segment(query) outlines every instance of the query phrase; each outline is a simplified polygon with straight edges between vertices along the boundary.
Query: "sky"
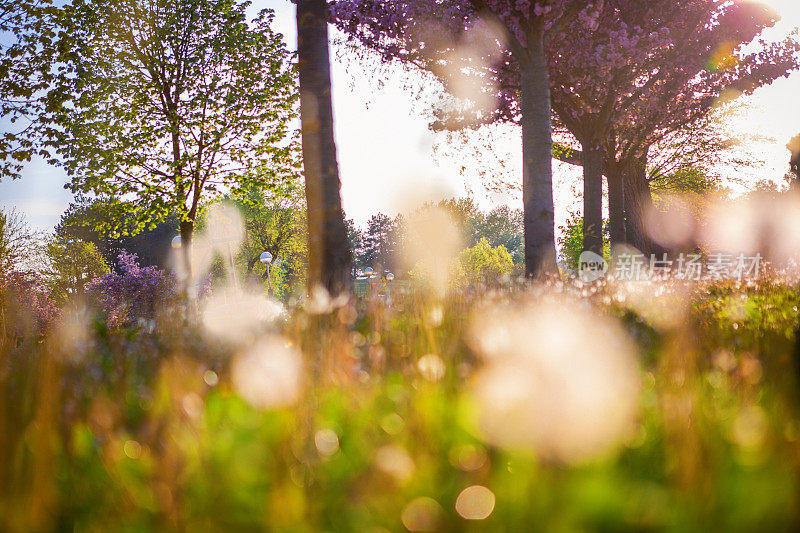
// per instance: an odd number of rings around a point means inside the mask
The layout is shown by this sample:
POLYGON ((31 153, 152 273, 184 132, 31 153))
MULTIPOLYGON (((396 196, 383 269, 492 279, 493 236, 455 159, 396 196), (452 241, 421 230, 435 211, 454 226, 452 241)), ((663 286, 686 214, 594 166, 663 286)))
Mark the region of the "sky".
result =
MULTIPOLYGON (((518 183, 521 172, 520 134, 516 127, 505 126, 479 132, 458 141, 451 141, 444 135, 429 131, 426 103, 438 90, 420 77, 391 67, 377 71, 374 62, 361 62, 351 56, 342 57, 332 50, 332 77, 336 138, 342 185, 342 198, 346 215, 362 225, 376 212, 395 214, 427 200, 470 195, 483 207, 505 204, 521 207, 518 183), (480 171, 488 171, 495 177, 513 185, 512 190, 497 192, 486 189, 480 171), (419 87, 425 91, 420 99, 419 87)), ((746 180, 779 178, 785 174, 788 158, 785 146, 789 139, 800 131, 800 73, 758 91, 750 100, 748 111, 730 126, 734 131, 768 133, 773 139, 760 144, 758 149, 768 164, 746 180)), ((52 229, 73 197, 64 187, 67 180, 63 171, 38 159, 26 165, 21 180, 0 182, 0 208, 14 207, 26 215, 31 225, 42 230, 52 229)), ((571 214, 580 210, 579 169, 555 162, 554 167, 554 190, 557 227, 564 225, 571 214)), ((287 0, 255 0, 250 8, 253 13, 265 7, 276 11, 275 30, 283 34, 289 47, 296 48, 294 5, 287 0)), ((767 36, 775 40, 800 23, 800 0, 768 0, 786 19, 767 36)), ((333 38, 342 36, 332 31, 333 38)))

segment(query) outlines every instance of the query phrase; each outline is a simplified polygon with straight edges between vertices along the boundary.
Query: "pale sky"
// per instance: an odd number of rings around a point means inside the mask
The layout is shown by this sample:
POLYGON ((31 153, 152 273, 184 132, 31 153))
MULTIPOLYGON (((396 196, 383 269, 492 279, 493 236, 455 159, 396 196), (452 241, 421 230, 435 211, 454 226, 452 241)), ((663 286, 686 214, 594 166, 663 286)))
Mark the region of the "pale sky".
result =
MULTIPOLYGON (((343 202, 347 215, 361 225, 373 214, 380 211, 390 214, 406 209, 410 203, 471 194, 483 207, 505 203, 521 208, 519 191, 511 191, 504 194, 490 193, 482 185, 478 170, 485 169, 509 182, 518 183, 521 175, 519 130, 508 126, 478 133, 465 143, 448 144, 444 136, 429 131, 425 104, 410 87, 426 86, 424 81, 393 68, 389 73, 376 74, 372 63, 360 64, 352 59, 338 60, 333 53, 333 94, 343 202), (485 148, 487 141, 495 153, 487 160, 485 148), (434 146, 439 146, 438 157, 434 157, 434 146)), ((759 91, 753 99, 753 106, 745 118, 732 126, 743 131, 761 131, 776 139, 759 147, 769 164, 756 177, 783 177, 788 165, 787 140, 800 131, 800 74, 759 91)), ((31 224, 40 229, 48 229, 57 223, 72 195, 62 188, 67 179, 60 170, 38 160, 26 165, 22 180, 0 182, 0 204, 4 209, 13 206, 27 215, 31 224)), ((554 169, 556 225, 562 226, 570 213, 580 209, 578 169, 556 163, 554 169)), ((275 30, 283 33, 290 48, 296 48, 294 5, 287 0, 256 0, 251 7, 252 12, 268 7, 276 10, 275 30)), ((786 34, 789 28, 800 23, 800 2, 796 0, 770 0, 772 4, 783 11, 786 20, 770 35, 775 38, 786 34)), ((429 96, 436 91, 427 85, 429 96)))

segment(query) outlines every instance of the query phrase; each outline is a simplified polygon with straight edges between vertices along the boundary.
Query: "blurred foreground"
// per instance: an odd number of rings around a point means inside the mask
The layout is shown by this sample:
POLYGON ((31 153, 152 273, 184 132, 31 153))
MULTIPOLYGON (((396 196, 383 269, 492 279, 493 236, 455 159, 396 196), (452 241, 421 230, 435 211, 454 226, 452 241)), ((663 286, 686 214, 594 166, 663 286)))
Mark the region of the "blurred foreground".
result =
POLYGON ((327 531, 581 530, 760 531, 793 530, 799 527, 800 421, 794 347, 800 291, 773 281, 687 284, 674 281, 575 283, 497 289, 480 297, 397 294, 389 306, 381 298, 337 302, 320 293, 289 312, 276 303, 232 291, 213 295, 200 306, 201 319, 187 318, 179 302, 130 300, 130 309, 96 311, 76 307, 55 318, 37 306, 35 287, 5 280, 0 361, 0 529, 9 531, 246 530, 327 531), (127 320, 135 305, 147 319, 127 320))

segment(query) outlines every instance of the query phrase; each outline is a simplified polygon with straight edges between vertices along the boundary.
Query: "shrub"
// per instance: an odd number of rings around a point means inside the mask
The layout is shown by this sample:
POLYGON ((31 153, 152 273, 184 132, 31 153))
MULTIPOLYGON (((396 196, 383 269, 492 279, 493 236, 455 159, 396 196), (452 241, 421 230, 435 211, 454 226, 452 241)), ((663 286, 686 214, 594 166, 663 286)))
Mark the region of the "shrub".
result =
POLYGON ((457 261, 455 274, 452 278, 452 285, 459 288, 474 287, 493 287, 509 281, 514 272, 514 265, 512 256, 503 245, 492 248, 487 238, 481 238, 477 244, 460 252, 457 261))
POLYGON ((85 287, 86 294, 98 304, 105 313, 107 322, 110 327, 121 327, 133 325, 138 321, 155 319, 157 312, 175 303, 177 296, 176 290, 177 282, 174 275, 153 266, 141 267, 138 263, 136 255, 123 252, 118 257, 118 263, 121 273, 112 272, 89 282, 85 287))

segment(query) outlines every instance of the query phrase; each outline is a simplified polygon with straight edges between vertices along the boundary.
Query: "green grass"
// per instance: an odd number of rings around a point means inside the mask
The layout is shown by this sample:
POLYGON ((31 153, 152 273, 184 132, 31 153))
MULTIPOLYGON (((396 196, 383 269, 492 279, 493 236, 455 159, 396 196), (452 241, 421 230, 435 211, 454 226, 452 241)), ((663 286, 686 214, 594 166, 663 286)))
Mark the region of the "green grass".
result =
MULTIPOLYGON (((176 317, 162 316, 154 331, 110 331, 97 321, 76 350, 62 335, 3 337, 0 377, 0 530, 151 531, 159 530, 394 531, 426 526, 442 531, 792 531, 800 525, 797 494, 800 487, 800 424, 795 365, 795 334, 800 292, 786 285, 768 281, 752 286, 719 285, 690 287, 680 319, 665 326, 655 310, 616 296, 613 286, 594 289, 552 286, 483 295, 480 300, 452 297, 442 303, 419 294, 400 298, 389 309, 382 303, 361 301, 319 316, 299 310, 262 335, 278 335, 303 355, 303 384, 289 406, 259 409, 244 399, 232 375, 233 364, 249 344, 222 344, 195 326, 176 327, 176 317), (474 389, 488 363, 470 339, 474 321, 514 302, 546 299, 554 291, 591 305, 591 313, 618 321, 635 344, 637 372, 641 382, 634 424, 613 445, 579 461, 564 461, 532 446, 513 449, 494 445, 479 423, 481 407, 474 389), (460 492, 476 484, 490 489, 496 501, 487 519, 466 521, 455 508, 460 492), (426 354, 436 354, 445 371, 418 362, 426 354)), ((541 339, 523 338, 522 350, 541 339)))

